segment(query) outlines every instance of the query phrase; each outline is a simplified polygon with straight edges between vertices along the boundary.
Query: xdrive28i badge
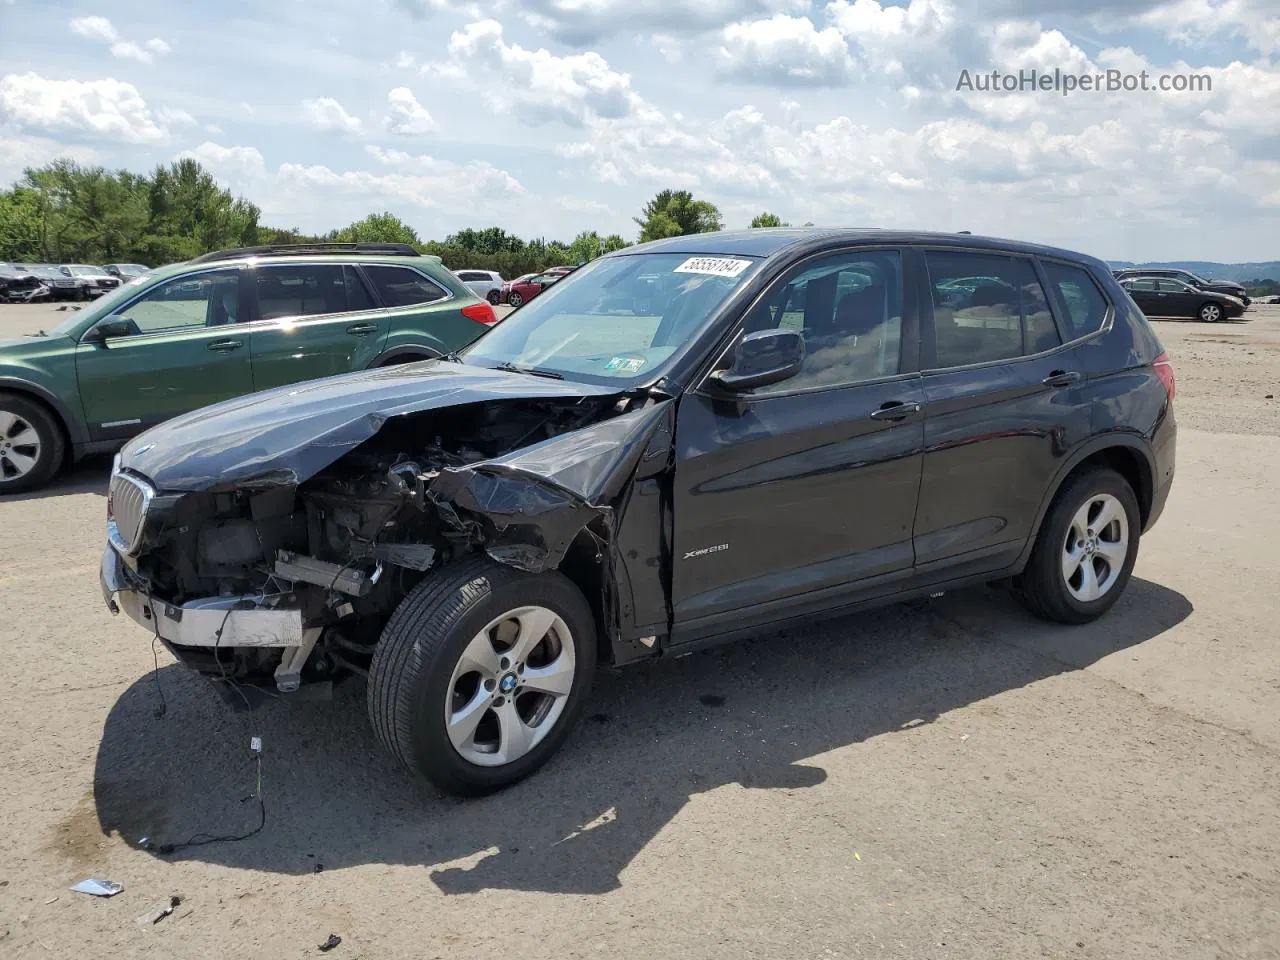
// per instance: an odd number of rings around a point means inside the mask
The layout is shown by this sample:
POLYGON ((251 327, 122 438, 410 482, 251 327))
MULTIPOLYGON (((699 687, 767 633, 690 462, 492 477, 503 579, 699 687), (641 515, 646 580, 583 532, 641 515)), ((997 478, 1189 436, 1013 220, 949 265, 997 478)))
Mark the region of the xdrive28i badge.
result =
POLYGON ((689 551, 682 557, 685 560, 702 557, 707 555, 729 550, 729 544, 725 543, 717 545, 689 551))

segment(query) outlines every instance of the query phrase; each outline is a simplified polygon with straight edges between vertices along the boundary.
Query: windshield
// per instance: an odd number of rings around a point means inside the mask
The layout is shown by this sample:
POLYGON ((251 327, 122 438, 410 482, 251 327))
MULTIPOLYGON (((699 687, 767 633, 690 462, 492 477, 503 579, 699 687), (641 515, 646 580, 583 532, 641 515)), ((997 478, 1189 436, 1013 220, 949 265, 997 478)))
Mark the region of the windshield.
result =
POLYGON ((557 281, 466 350, 463 362, 490 367, 507 366, 561 375, 569 379, 602 384, 648 379, 680 351, 760 262, 755 259, 656 253, 616 256, 598 260, 557 281))

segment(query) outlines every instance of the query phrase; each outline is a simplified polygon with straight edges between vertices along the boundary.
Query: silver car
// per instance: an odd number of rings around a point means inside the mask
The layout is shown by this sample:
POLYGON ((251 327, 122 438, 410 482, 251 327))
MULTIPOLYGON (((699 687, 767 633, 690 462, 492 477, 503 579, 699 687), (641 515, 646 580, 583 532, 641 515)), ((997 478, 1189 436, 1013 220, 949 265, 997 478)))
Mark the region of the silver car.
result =
POLYGON ((496 305, 500 302, 500 291, 505 282, 498 272, 479 270, 459 270, 454 273, 471 291, 491 304, 496 305))

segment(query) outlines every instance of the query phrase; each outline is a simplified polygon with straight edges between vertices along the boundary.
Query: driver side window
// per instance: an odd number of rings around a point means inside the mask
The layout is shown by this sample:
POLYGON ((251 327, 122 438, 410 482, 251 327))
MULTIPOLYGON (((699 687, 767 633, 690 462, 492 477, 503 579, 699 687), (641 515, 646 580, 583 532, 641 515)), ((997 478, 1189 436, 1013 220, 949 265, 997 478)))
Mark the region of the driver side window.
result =
POLYGON ((800 373, 784 381, 751 391, 753 397, 824 387, 842 387, 899 373, 903 299, 901 257, 897 250, 878 250, 836 255, 802 265, 783 277, 747 315, 744 333, 777 328, 800 332, 805 344, 805 359, 800 373))
POLYGON ((138 334, 236 324, 239 319, 239 292, 238 269, 208 271, 194 276, 177 277, 153 287, 139 299, 117 312, 116 317, 132 323, 138 334))

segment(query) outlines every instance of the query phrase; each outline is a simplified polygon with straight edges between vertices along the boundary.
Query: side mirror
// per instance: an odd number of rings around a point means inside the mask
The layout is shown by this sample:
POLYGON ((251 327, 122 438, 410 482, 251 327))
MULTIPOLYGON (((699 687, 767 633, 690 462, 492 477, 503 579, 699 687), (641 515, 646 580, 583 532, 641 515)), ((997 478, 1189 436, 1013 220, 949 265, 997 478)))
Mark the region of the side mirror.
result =
POLYGON ((135 331, 135 326, 131 321, 123 319, 107 319, 98 323, 83 335, 82 342, 95 343, 104 343, 109 339, 131 336, 135 331))
POLYGON ((784 329, 770 329, 747 334, 738 345, 733 364, 729 369, 716 371, 709 376, 712 381, 729 392, 740 392, 780 382, 795 376, 802 368, 805 356, 804 340, 798 332, 784 329))

